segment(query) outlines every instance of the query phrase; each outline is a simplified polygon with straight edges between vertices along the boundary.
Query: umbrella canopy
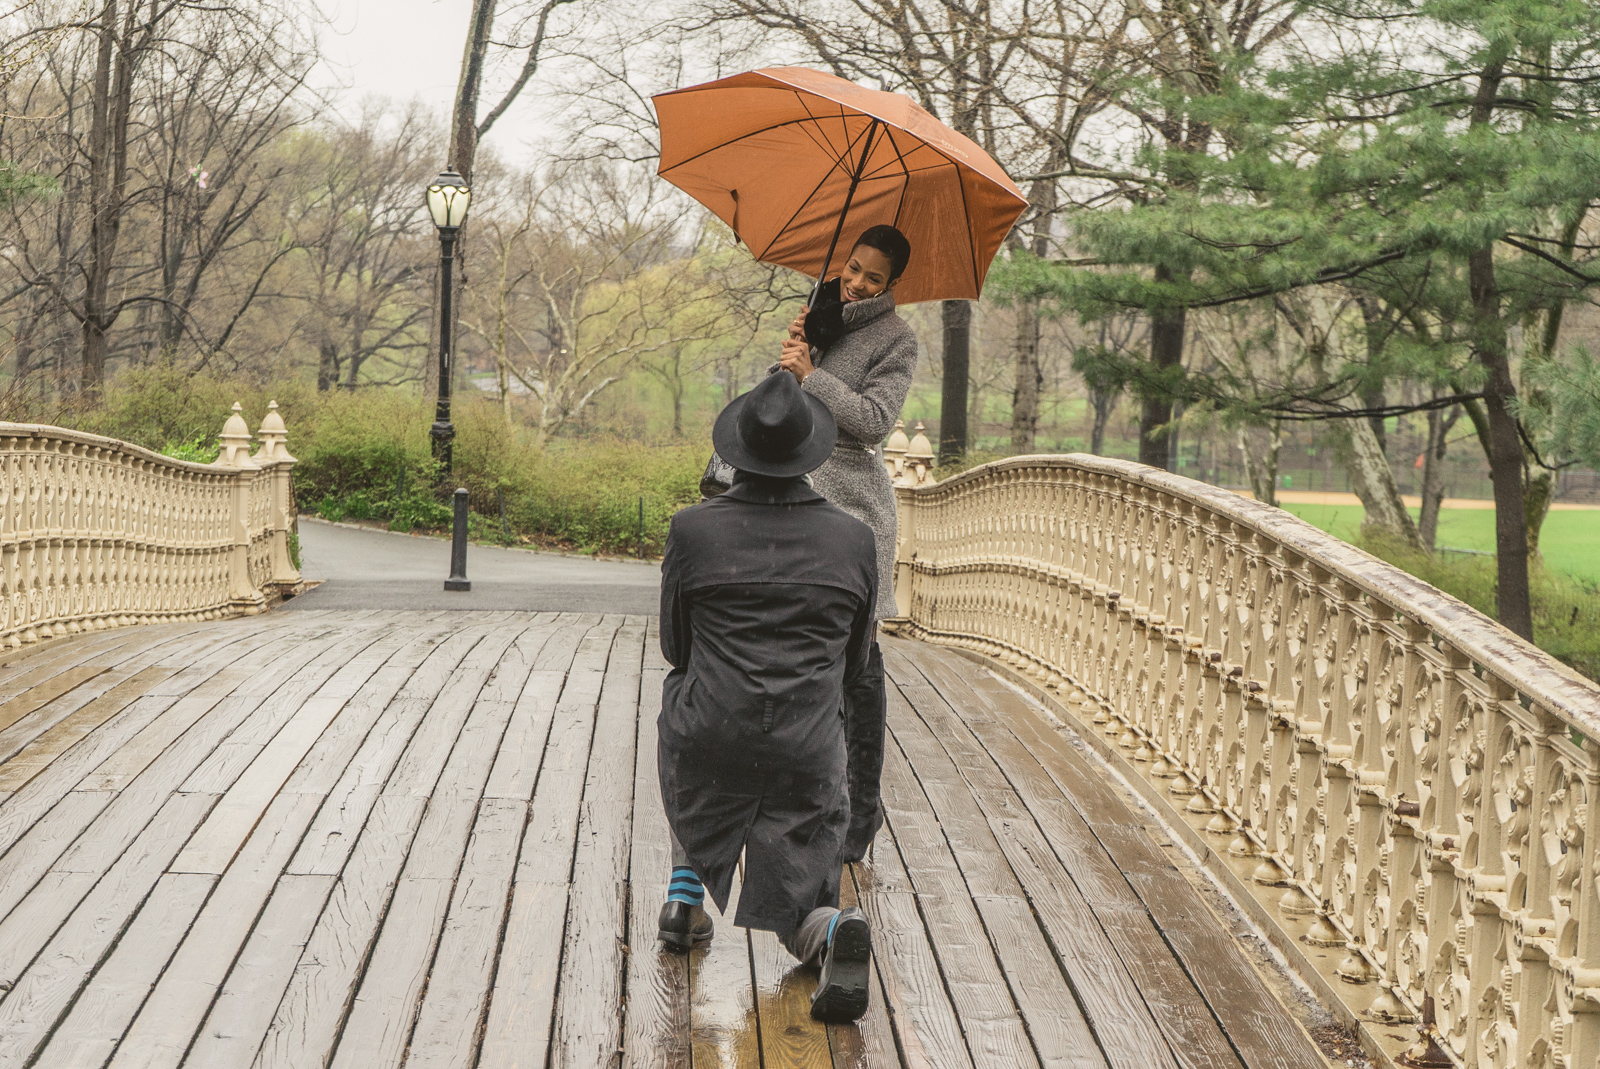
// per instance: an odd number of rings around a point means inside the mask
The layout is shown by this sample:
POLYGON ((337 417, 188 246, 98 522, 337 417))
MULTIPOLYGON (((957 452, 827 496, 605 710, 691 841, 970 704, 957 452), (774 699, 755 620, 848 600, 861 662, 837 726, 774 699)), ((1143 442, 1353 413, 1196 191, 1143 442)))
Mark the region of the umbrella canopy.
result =
POLYGON ((849 256, 854 237, 869 226, 886 223, 898 227, 911 242, 912 260, 895 290, 897 303, 978 297, 989 265, 1027 201, 1018 188, 983 150, 902 95, 867 89, 832 75, 804 68, 768 68, 654 96, 661 133, 660 175, 712 210, 761 261, 789 267, 821 280, 833 276, 849 256))

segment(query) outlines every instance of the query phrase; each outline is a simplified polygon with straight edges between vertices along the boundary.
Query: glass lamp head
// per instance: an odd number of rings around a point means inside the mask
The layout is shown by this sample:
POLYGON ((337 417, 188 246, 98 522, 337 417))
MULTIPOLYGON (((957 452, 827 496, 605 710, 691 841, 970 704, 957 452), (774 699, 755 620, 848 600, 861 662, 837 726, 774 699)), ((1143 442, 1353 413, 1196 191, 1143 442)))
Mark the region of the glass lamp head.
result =
POLYGON ((441 173, 426 191, 426 202, 431 216, 436 226, 441 229, 455 229, 462 226, 467 216, 471 196, 470 190, 462 176, 451 169, 441 173))

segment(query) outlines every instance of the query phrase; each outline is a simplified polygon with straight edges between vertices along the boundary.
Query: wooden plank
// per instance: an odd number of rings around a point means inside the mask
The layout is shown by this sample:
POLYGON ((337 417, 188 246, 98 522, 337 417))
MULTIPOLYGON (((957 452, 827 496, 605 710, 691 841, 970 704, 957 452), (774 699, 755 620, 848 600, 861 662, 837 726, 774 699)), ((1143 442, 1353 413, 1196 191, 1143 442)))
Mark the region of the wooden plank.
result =
POLYGON ((810 1002, 818 981, 818 970, 803 966, 783 947, 775 934, 769 931, 751 930, 749 936, 763 1069, 810 1069, 831 1064, 832 1059, 826 1026, 810 1016, 810 1002))
MULTIPOLYGON (((1112 864, 1126 877, 1137 902, 1149 912, 1142 924, 1129 908, 1118 913, 1117 934, 1130 942, 1129 955, 1137 955, 1132 942, 1153 949, 1152 937, 1161 938, 1173 952, 1242 1060, 1249 1066, 1316 1065, 1321 1055, 1242 954, 1195 888, 1177 871, 1132 817, 1124 820, 1116 811, 1122 802, 1099 782, 1099 774, 1064 738, 1045 726, 1021 698, 994 679, 959 671, 959 663, 951 663, 944 672, 970 681, 970 690, 987 703, 1010 738, 995 738, 1014 758, 1007 766, 1022 769, 1037 780, 1041 772, 1077 809, 1084 828, 1097 839, 1112 864)), ((1205 1031, 1192 1008, 1183 1011, 1193 1030, 1205 1031)), ((1150 975, 1152 985, 1167 977, 1150 975)))
POLYGON ((292 637, 278 636, 238 655, 221 669, 212 662, 200 662, 168 679, 165 689, 171 690, 181 676, 191 687, 154 721, 110 755, 84 780, 84 789, 121 790, 205 715, 225 699, 260 682, 261 675, 271 677, 276 671, 289 670, 313 656, 316 646, 309 640, 297 644, 292 637), (279 656, 290 658, 287 664, 277 665, 279 656))
POLYGON ((973 1062, 943 982, 916 897, 891 831, 887 825, 878 835, 866 860, 852 867, 860 908, 868 915, 872 928, 875 961, 887 1011, 907 1065, 935 1069, 972 1069, 973 1062))
POLYGON ((460 629, 432 647, 367 734, 357 752, 336 781, 288 871, 299 874, 338 874, 384 787, 442 689, 450 680, 462 660, 483 637, 480 629, 460 629))
MULTIPOLYGON (((21 1069, 68 1009, 73 998, 159 879, 162 871, 216 800, 208 795, 181 795, 172 797, 159 815, 110 869, 52 937, 37 932, 40 950, 0 1003, 0 1067, 21 1069)), ((7 941, 7 955, 19 954, 16 941, 7 941)))
POLYGON ((399 763, 384 796, 401 797, 433 792, 411 848, 401 879, 342 1034, 332 1066, 396 1067, 405 1059, 425 982, 478 808, 478 801, 511 708, 503 701, 474 702, 519 631, 502 628, 482 639, 455 671, 399 763))
POLYGON ((162 667, 146 668, 114 685, 102 694, 60 720, 0 764, 0 790, 11 792, 18 790, 62 753, 143 696, 148 688, 173 674, 173 669, 162 667))
POLYGON ((254 1060, 334 883, 335 877, 285 875, 279 880, 203 1024, 185 1061, 192 1066, 248 1066, 254 1060))
POLYGON ((215 883, 214 876, 164 874, 106 962, 99 968, 48 1042, 33 1069, 77 1069, 103 1065, 161 973, 215 883))
MULTIPOLYGON (((480 1059, 480 1065, 545 1067, 551 1035, 559 964, 570 901, 569 890, 581 803, 599 698, 618 620, 593 620, 577 646, 557 704, 547 746, 541 758, 528 823, 520 846, 506 931, 494 981, 480 1059)), ((543 659, 534 671, 548 670, 552 663, 543 659)))
POLYGON ((481 636, 429 707, 420 728, 410 741, 383 790, 384 794, 405 793, 427 797, 446 785, 439 781, 478 698, 502 654, 515 638, 517 633, 487 628, 474 628, 481 636))
MULTIPOLYGON (((338 715, 282 787, 284 792, 330 795, 339 783, 346 781, 353 765, 367 753, 367 743, 399 695, 428 661, 428 657, 451 631, 436 627, 421 632, 406 631, 411 641, 394 649, 383 665, 366 680, 358 691, 346 698, 338 715)), ((439 675, 441 684, 448 672, 439 675)), ((397 759, 399 751, 397 747, 392 753, 397 759)))
POLYGON ((1040 936, 1038 923, 1029 901, 1021 896, 978 895, 973 899, 1007 972, 1007 980, 1033 1036, 1041 1065, 1058 1069, 1105 1069, 1108 1064, 1063 977, 1060 965, 1040 936))
POLYGON ((42 945, 47 942, 98 880, 99 873, 52 871, 45 874, 0 925, 0 989, 9 990, 26 968, 42 945))
POLYGON ((72 641, 34 645, 15 650, 7 649, 0 653, 0 703, 9 702, 31 688, 59 674, 64 669, 87 663, 101 655, 114 655, 119 648, 134 642, 149 633, 141 630, 119 629, 76 637, 72 641))
POLYGON ((314 928, 275 1013, 254 1064, 259 1069, 300 1069, 323 1064, 333 1048, 353 993, 371 949, 427 801, 405 795, 377 799, 333 891, 314 928))
MULTIPOLYGON (((659 787, 657 768, 657 719, 661 704, 661 686, 667 671, 647 668, 641 674, 632 846, 629 868, 629 940, 622 1064, 629 1069, 687 1069, 691 1065, 688 955, 666 948, 656 937, 659 911, 666 899, 671 867, 670 837, 659 787)), ((647 657, 651 637, 645 637, 647 657)))
POLYGON ((581 1069, 609 1063, 621 1045, 621 1004, 627 920, 624 895, 631 836, 636 737, 645 626, 643 618, 628 617, 616 633, 601 692, 586 779, 572 871, 572 890, 551 1045, 551 1069, 581 1069))
MULTIPOLYGON (((1039 915, 1111 1065, 1167 1064, 1237 1068, 1237 1061, 1226 1039, 1207 1017, 1198 995, 1168 981, 1176 961, 1145 943, 1132 954, 1125 933, 1114 935, 1103 928, 1099 914, 1091 908, 1004 775, 943 697, 927 685, 904 687, 915 703, 914 715, 895 717, 897 737, 905 741, 926 783, 936 769, 959 770, 973 785, 968 800, 975 808, 961 820, 969 835, 997 840, 1039 915), (1042 896, 1061 900, 1041 904, 1042 896), (986 835, 973 825, 986 824, 986 835)), ((902 662, 890 671, 922 684, 923 676, 902 662)), ((1059 1046, 1071 1037, 1058 1036, 1052 1048, 1071 1058, 1072 1045, 1059 1046)), ((1009 880, 995 889, 1010 898, 1013 886, 1009 880)))
MULTIPOLYGON (((1002 1064, 1020 1066, 1039 1064, 1006 978, 956 860, 940 826, 953 800, 940 797, 941 810, 936 817, 904 756, 892 742, 886 747, 882 791, 885 814, 915 890, 931 944, 975 1064, 1002 1064)), ((970 867, 1005 863, 995 848, 992 857, 977 856, 977 845, 973 843, 961 862, 970 867)), ((1070 1003, 1057 1005, 1055 1013, 1070 1012, 1070 1003)))
MULTIPOLYGON (((827 1027, 833 1069, 870 1069, 902 1066, 889 1017, 881 978, 878 974, 875 949, 869 983, 870 996, 867 1011, 859 1021, 853 1024, 834 1024, 827 1027)), ((841 887, 841 908, 859 906, 860 901, 855 882, 854 866, 848 866, 844 872, 841 887)))
POLYGON ((761 1055, 755 1004, 748 931, 732 925, 742 884, 736 872, 724 914, 717 918, 711 906, 717 929, 710 943, 689 953, 692 1064, 723 1069, 758 1069, 761 1055))
POLYGON ((90 822, 101 813, 114 796, 108 792, 71 792, 32 827, 5 856, 0 868, 0 919, 9 914, 35 884, 57 861, 90 822))
POLYGON ((307 699, 246 767, 172 866, 172 872, 222 873, 267 807, 341 711, 351 696, 405 643, 405 636, 392 634, 362 650, 307 699))
POLYGON ((410 1043, 406 1065, 418 1069, 470 1069, 475 1063, 483 1017, 508 903, 517 847, 526 823, 527 802, 485 798, 479 810, 477 822, 458 877, 425 996, 410 1043))
MULTIPOLYGON (((121 716, 103 726, 50 764, 46 771, 30 780, 23 789, 15 793, 0 814, 0 846, 9 847, 27 828, 106 761, 168 711, 162 707, 166 698, 141 698, 121 716)), ((252 693, 257 687, 268 689, 280 679, 270 669, 264 669, 250 688, 243 688, 235 695, 239 700, 225 713, 216 709, 199 731, 186 732, 172 748, 177 751, 163 765, 188 769, 261 700, 252 693)), ((154 814, 171 786, 156 792, 147 813, 154 814)), ((293 654, 279 658, 294 663, 293 654)), ((121 796, 114 805, 123 804, 121 796)))
POLYGON ((184 791, 225 793, 267 745, 331 677, 349 662, 391 634, 390 627, 372 628, 346 628, 336 637, 322 644, 316 656, 287 683, 277 689, 217 745, 180 787, 184 791))
POLYGON ((28 689, 0 705, 0 729, 9 728, 24 717, 107 671, 107 667, 90 665, 66 668, 57 673, 46 675, 28 689))
POLYGON ((434 956, 441 922, 448 905, 451 889, 449 880, 402 878, 396 887, 378 939, 330 1064, 331 1069, 375 1069, 401 1065, 427 975, 426 963, 434 956))
POLYGON ((109 1064, 116 1069, 174 1069, 182 1059, 284 867, 315 812, 317 798, 300 795, 282 795, 276 799, 195 920, 182 944, 132 1023, 109 1064))

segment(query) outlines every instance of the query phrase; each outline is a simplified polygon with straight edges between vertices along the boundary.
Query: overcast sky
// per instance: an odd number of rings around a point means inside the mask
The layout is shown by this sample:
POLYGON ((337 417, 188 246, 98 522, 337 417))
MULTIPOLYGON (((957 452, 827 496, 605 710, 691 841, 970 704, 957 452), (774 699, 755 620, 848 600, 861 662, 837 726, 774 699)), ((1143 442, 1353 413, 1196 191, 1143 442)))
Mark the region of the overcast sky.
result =
MULTIPOLYGON (((471 0, 320 0, 318 6, 328 20, 321 33, 327 84, 339 87, 341 98, 351 106, 368 94, 386 96, 402 102, 417 96, 445 122, 455 93, 471 0)), ((532 142, 542 134, 529 99, 524 99, 498 122, 489 137, 505 158, 520 162, 532 154, 532 142)))

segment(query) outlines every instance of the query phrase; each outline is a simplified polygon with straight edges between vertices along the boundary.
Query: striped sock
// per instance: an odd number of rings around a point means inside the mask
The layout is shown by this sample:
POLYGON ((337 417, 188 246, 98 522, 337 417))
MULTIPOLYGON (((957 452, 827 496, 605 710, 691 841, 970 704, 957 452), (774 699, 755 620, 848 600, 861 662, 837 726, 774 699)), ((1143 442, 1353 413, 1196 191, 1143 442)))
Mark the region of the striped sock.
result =
POLYGON ((684 867, 675 867, 672 872, 669 887, 668 901, 678 901, 694 906, 701 906, 704 896, 704 886, 692 868, 684 867))

